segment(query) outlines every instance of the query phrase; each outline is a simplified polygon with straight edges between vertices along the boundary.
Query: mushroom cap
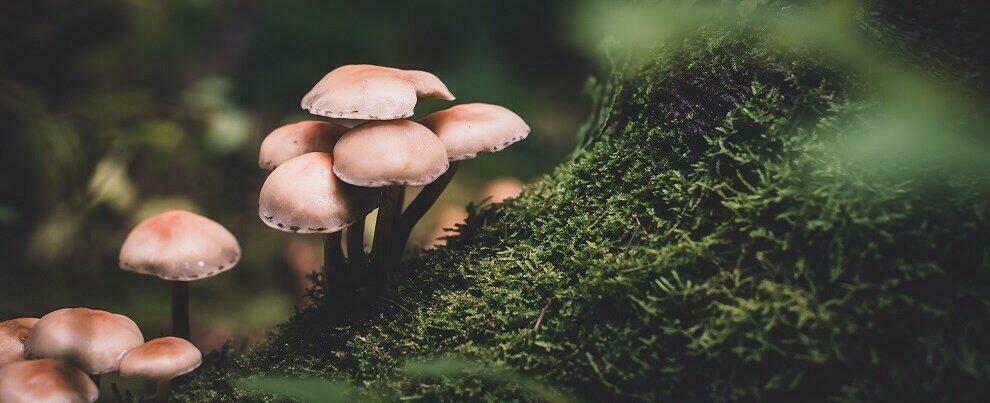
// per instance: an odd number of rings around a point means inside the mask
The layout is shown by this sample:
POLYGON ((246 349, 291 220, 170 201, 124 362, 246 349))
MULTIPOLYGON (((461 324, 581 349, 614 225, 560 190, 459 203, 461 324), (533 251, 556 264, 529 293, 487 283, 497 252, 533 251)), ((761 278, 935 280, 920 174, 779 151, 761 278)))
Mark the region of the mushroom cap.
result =
POLYGON ((518 115, 506 108, 495 105, 480 103, 458 105, 429 115, 422 119, 421 123, 433 131, 443 143, 452 162, 474 158, 480 152, 497 152, 516 142, 526 138, 531 129, 518 115))
POLYGON ((369 120, 388 120, 405 118, 413 115, 414 108, 418 99, 433 98, 451 100, 455 98, 444 84, 433 74, 421 71, 400 69, 371 65, 346 65, 334 69, 322 78, 302 99, 300 106, 314 114, 334 118, 369 120))
POLYGON ((523 189, 523 184, 517 179, 509 177, 505 177, 490 181, 485 186, 482 193, 489 203, 500 203, 508 199, 518 197, 523 189))
POLYGON ((199 367, 202 362, 202 354, 193 344, 186 340, 174 337, 164 337, 151 340, 144 344, 129 351, 120 362, 120 376, 125 377, 140 377, 158 380, 168 380, 188 373, 199 367))
POLYGON ((270 171, 288 160, 310 152, 331 152, 335 143, 347 128, 341 125, 322 121, 303 121, 279 127, 270 133, 262 142, 259 154, 259 166, 263 169, 270 171))
POLYGON ((55 358, 68 362, 90 374, 101 374, 118 370, 120 361, 127 351, 144 343, 143 335, 137 325, 125 316, 108 312, 83 308, 65 308, 47 314, 38 321, 29 335, 25 343, 28 356, 32 358, 55 358))
POLYGON ((25 350, 24 343, 28 335, 38 320, 35 318, 18 318, 0 322, 0 366, 16 361, 20 361, 25 359, 25 350))
POLYGON ((449 167, 447 156, 443 143, 427 128, 417 123, 405 120, 367 122, 345 133, 334 148, 334 172, 343 181, 357 186, 378 187, 393 185, 408 185, 417 186, 431 183, 444 173, 449 167))
POLYGON ((332 233, 342 230, 376 207, 380 195, 377 190, 352 186, 338 179, 333 173, 334 158, 328 153, 313 152, 294 158, 276 168, 265 181, 259 196, 259 215, 264 223, 270 227, 281 231, 301 233, 332 233))
POLYGON ((66 363, 53 359, 41 359, 16 362, 0 367, 0 402, 7 403, 90 403, 96 401, 98 397, 98 388, 86 373, 66 363))
POLYGON ((209 219, 187 211, 171 210, 153 216, 141 222, 130 232, 121 249, 120 256, 120 266, 122 270, 157 276, 163 279, 177 281, 188 281, 211 277, 233 268, 237 263, 241 255, 240 247, 235 237, 221 225, 209 219))

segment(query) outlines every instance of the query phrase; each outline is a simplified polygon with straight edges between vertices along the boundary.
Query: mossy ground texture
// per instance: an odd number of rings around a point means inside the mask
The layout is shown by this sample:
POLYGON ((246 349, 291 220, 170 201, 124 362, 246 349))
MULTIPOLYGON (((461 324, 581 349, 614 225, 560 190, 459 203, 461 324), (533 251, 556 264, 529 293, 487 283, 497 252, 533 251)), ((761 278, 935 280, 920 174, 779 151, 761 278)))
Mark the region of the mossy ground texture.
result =
POLYGON ((583 401, 804 401, 977 400, 986 394, 990 368, 990 197, 965 179, 934 172, 942 181, 909 181, 838 158, 829 145, 842 141, 842 122, 853 120, 870 106, 850 99, 852 79, 809 57, 800 61, 773 55, 746 37, 710 35, 690 40, 676 53, 600 84, 601 109, 589 123, 585 145, 575 158, 525 190, 520 198, 476 211, 446 247, 429 251, 409 263, 408 274, 393 280, 381 301, 362 319, 338 320, 333 300, 302 313, 274 331, 270 340, 243 356, 212 355, 205 367, 181 383, 176 398, 194 401, 249 399, 234 383, 244 376, 281 375, 324 378, 349 383, 369 398, 455 401, 537 399, 521 387, 472 376, 425 378, 400 371, 407 362, 455 356, 491 367, 508 368, 583 401))

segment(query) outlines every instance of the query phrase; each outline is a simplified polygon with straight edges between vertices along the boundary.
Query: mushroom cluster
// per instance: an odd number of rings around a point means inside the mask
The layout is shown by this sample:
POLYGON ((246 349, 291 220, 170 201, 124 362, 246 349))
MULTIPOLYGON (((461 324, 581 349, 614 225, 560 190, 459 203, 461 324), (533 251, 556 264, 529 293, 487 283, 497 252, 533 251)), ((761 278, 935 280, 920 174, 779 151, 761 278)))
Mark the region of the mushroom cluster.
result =
POLYGON ((504 107, 479 103, 463 104, 425 116, 417 121, 411 120, 418 100, 431 98, 451 101, 455 98, 441 80, 431 73, 370 65, 346 65, 330 71, 302 98, 302 108, 329 121, 302 121, 277 128, 264 139, 259 154, 259 167, 272 172, 263 184, 259 198, 259 216, 265 224, 276 230, 303 234, 324 233, 324 288, 328 294, 340 294, 360 288, 381 286, 389 274, 397 271, 412 229, 435 202, 450 182, 460 161, 474 158, 480 153, 499 151, 527 137, 531 129, 519 116, 504 107), (369 256, 364 243, 365 220, 373 209, 378 209, 369 256), (407 205, 405 194, 407 186, 424 186, 419 194, 407 205))
POLYGON ((170 337, 145 342, 142 332, 132 320, 122 315, 86 308, 65 308, 48 313, 41 318, 22 318, 0 322, 0 402, 8 403, 31 402, 94 402, 98 397, 98 387, 101 374, 119 372, 122 377, 139 377, 159 382, 157 400, 167 401, 169 380, 198 368, 202 361, 202 353, 186 340, 170 337))
POLYGON ((124 270, 158 277, 172 282, 173 296, 172 307, 173 333, 180 337, 164 337, 145 342, 142 332, 132 320, 122 315, 86 308, 67 308, 54 311, 39 318, 20 318, 0 322, 0 402, 92 402, 97 399, 99 380, 102 374, 118 372, 123 377, 138 377, 158 382, 156 396, 158 401, 167 401, 170 381, 197 368, 202 362, 202 353, 189 341, 188 282, 213 276, 233 268, 239 260, 241 253, 237 239, 219 223, 189 212, 173 210, 155 215, 138 224, 127 237, 120 251, 120 267, 124 270))

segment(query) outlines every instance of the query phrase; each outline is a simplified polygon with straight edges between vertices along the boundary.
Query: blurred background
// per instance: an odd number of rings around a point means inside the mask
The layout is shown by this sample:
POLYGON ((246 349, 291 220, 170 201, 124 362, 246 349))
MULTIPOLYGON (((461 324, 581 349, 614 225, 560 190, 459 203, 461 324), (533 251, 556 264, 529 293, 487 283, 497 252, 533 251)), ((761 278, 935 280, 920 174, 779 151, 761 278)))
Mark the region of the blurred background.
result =
MULTIPOLYGON (((257 167, 257 149, 266 134, 280 125, 314 117, 300 109, 299 99, 328 71, 343 64, 366 63, 430 71, 439 76, 458 97, 456 103, 486 102, 504 105, 520 114, 533 128, 530 138, 499 154, 484 156, 463 165, 441 202, 417 228, 415 243, 429 247, 437 235, 463 218, 466 203, 513 196, 523 184, 563 161, 573 148, 573 136, 588 107, 580 92, 593 68, 567 34, 573 5, 567 1, 462 2, 453 0, 340 2, 336 1, 93 0, 82 2, 45 0, 4 2, 0 15, 0 128, 3 140, 0 210, 0 319, 42 315, 59 307, 86 306, 124 314, 136 320, 148 338, 161 336, 169 326, 169 288, 164 281, 118 270, 119 247, 132 226, 152 214, 174 208, 191 210, 220 222, 238 237, 245 255, 236 270, 191 284, 193 341, 206 351, 230 341, 236 350, 258 341, 271 326, 288 318, 307 284, 304 275, 321 267, 320 239, 271 231, 257 217, 257 195, 267 174, 257 167)), ((418 116, 449 106, 446 102, 426 101, 417 110, 418 116)))

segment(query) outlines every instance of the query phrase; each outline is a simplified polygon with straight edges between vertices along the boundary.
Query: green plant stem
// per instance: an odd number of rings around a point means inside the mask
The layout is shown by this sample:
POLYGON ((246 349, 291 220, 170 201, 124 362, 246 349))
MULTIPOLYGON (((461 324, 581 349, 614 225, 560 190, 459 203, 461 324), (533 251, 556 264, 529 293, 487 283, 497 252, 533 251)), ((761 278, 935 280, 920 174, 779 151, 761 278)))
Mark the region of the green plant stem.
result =
POLYGON ((190 340, 189 296, 189 281, 171 281, 172 285, 172 325, 173 335, 186 340, 190 340))
POLYGON ((451 161, 448 169, 443 175, 433 182, 425 186, 417 196, 410 204, 401 215, 400 226, 400 235, 397 243, 399 256, 404 250, 413 229, 426 213, 435 203, 451 181, 455 174, 459 165, 459 161, 451 161))
POLYGON ((370 265, 372 271, 371 275, 376 282, 376 286, 381 286, 385 279, 387 270, 393 270, 385 265, 389 263, 389 256, 394 249, 394 242, 399 236, 399 226, 404 199, 405 187, 401 185, 392 185, 384 188, 376 224, 371 254, 370 265))

